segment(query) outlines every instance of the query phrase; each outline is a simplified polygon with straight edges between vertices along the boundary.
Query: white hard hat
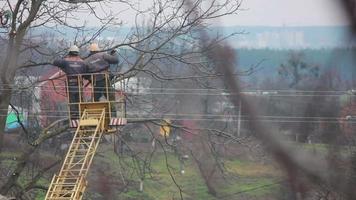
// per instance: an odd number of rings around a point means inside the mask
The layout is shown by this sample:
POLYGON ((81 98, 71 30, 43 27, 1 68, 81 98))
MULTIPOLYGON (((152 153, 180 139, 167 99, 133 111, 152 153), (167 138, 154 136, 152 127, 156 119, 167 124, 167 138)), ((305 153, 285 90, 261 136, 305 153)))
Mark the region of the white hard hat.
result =
POLYGON ((69 48, 69 52, 77 52, 78 53, 79 52, 79 48, 75 45, 73 45, 69 48))
POLYGON ((89 48, 89 51, 93 52, 100 51, 100 49, 97 43, 92 43, 89 48))

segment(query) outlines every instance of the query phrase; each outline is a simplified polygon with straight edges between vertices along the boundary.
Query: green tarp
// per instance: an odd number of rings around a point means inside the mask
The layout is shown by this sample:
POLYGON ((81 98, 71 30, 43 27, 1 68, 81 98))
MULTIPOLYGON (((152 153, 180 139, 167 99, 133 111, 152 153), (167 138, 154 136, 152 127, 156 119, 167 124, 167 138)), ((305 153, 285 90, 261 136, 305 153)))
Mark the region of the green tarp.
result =
MULTIPOLYGON (((18 121, 18 119, 16 113, 11 112, 11 113, 8 114, 6 121, 6 125, 11 124, 18 121)), ((22 113, 19 113, 19 117, 21 122, 23 122, 24 118, 22 113)))

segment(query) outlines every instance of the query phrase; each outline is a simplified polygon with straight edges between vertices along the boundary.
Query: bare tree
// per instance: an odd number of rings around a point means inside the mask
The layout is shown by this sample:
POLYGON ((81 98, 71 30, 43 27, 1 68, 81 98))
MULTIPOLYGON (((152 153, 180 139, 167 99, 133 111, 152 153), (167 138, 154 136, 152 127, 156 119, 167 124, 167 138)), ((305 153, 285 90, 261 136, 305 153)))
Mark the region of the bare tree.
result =
MULTIPOLYGON (((64 54, 66 49, 72 41, 82 47, 95 40, 108 28, 119 32, 120 18, 113 13, 100 11, 102 6, 125 5, 136 11, 137 24, 126 37, 119 41, 103 41, 106 50, 117 48, 130 49, 132 58, 126 57, 124 50, 121 54, 122 63, 125 67, 124 76, 118 76, 117 80, 143 76, 149 77, 165 84, 179 80, 192 80, 206 87, 202 79, 220 77, 224 74, 212 70, 209 61, 201 58, 209 48, 213 47, 234 34, 226 36, 218 34, 202 46, 198 41, 199 37, 199 31, 208 30, 210 20, 224 16, 234 14, 240 9, 241 0, 209 1, 195 0, 190 7, 185 7, 187 1, 172 1, 156 0, 146 9, 140 9, 138 6, 125 1, 106 1, 94 3, 79 2, 78 4, 70 4, 64 1, 22 0, 5 2, 3 6, 11 9, 12 17, 9 26, 1 28, 0 41, 6 49, 1 52, 2 61, 0 65, 1 74, 0 85, 0 153, 3 146, 4 130, 8 106, 11 102, 11 97, 17 90, 35 87, 37 83, 21 89, 15 84, 14 79, 18 72, 29 68, 49 65, 54 58, 64 54), (98 23, 98 27, 93 30, 87 27, 84 21, 77 18, 76 12, 85 10, 93 13, 98 23), (66 41, 66 37, 60 34, 64 26, 75 35, 70 37, 71 42, 66 41), (42 33, 40 28, 50 28, 56 31, 52 34, 42 33), (139 22, 141 18, 150 19, 142 26, 139 22), (195 14, 198 9, 200 14, 195 14)), ((62 126, 49 133, 45 128, 42 134, 33 141, 26 141, 32 144, 25 149, 14 171, 14 176, 9 177, 0 189, 1 194, 7 194, 14 188, 18 197, 24 196, 26 192, 36 187, 36 177, 24 187, 19 187, 18 180, 24 168, 29 162, 29 157, 38 149, 38 145, 51 136, 64 131, 62 126)), ((149 108, 142 106, 153 98, 128 95, 132 107, 144 108, 147 113, 140 109, 141 114, 152 114, 152 110, 163 113, 172 109, 168 98, 165 107, 158 105, 149 108)), ((144 166, 138 169, 141 179, 144 179, 150 160, 148 156, 141 162, 144 166)), ((156 117, 161 119, 165 114, 156 117)), ((137 118, 137 115, 132 115, 132 118, 137 118)), ((38 177, 43 176, 40 171, 38 177)), ((47 167, 41 171, 46 171, 47 167)))

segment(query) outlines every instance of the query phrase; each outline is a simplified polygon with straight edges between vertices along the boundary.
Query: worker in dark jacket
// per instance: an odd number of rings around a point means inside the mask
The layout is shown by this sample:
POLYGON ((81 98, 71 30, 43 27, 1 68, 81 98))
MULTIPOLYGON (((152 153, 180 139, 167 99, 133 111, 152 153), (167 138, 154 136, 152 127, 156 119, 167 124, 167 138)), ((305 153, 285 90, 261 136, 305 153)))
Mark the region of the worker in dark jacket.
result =
POLYGON ((82 82, 82 81, 79 76, 77 75, 82 74, 87 72, 87 68, 84 62, 79 56, 79 48, 75 45, 74 45, 70 47, 68 55, 62 59, 58 59, 53 62, 53 65, 59 67, 67 76, 68 84, 67 86, 69 94, 69 103, 71 103, 70 108, 70 110, 71 120, 78 119, 79 119, 79 104, 78 106, 80 89, 79 84, 83 83, 82 82))
MULTIPOLYGON (((103 73, 108 72, 108 70, 110 66, 110 64, 117 64, 119 61, 117 52, 114 50, 109 53, 111 54, 109 54, 105 52, 100 52, 100 48, 99 48, 98 44, 94 43, 90 45, 90 53, 89 57, 85 59, 85 62, 88 67, 88 72, 91 73, 103 73)), ((94 75, 95 79, 94 83, 92 83, 94 86, 94 101, 99 101, 101 97, 105 97, 106 100, 109 100, 109 96, 108 98, 105 91, 106 89, 105 76, 102 74, 96 74, 98 75, 94 75)), ((108 85, 109 90, 112 91, 110 87, 111 87, 111 83, 109 87, 108 85)))

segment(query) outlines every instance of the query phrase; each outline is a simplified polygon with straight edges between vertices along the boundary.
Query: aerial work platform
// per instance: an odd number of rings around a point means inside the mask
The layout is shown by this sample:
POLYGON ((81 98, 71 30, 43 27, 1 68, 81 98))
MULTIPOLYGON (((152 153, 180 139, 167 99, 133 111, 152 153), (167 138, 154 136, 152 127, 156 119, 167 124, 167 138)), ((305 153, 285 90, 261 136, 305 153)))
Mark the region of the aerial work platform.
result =
MULTIPOLYGON (((82 86, 83 82, 82 75, 77 75, 79 86, 78 88, 79 102, 70 102, 68 97, 68 105, 71 112, 70 115, 70 122, 76 121, 75 125, 76 129, 75 133, 58 175, 55 174, 51 182, 45 198, 45 200, 81 200, 87 185, 87 180, 86 178, 95 154, 103 134, 115 132, 115 127, 127 124, 126 123, 124 101, 125 103, 124 94, 118 101, 118 102, 122 103, 121 107, 115 107, 116 113, 113 113, 113 104, 117 101, 110 99, 109 88, 109 83, 107 74, 104 74, 106 82, 105 90, 107 99, 103 101, 95 101, 92 95, 84 102, 85 92, 93 94, 95 91, 94 87, 88 91, 84 91, 82 86), (78 115, 82 116, 78 119, 73 119, 73 117, 78 115), (114 119, 121 122, 112 123, 114 119), (73 109, 76 111, 73 114, 73 109), (115 117, 112 115, 118 115, 115 117)), ((67 83, 67 93, 69 97, 69 92, 72 88, 67 83)), ((95 83, 95 75, 91 75, 91 83, 95 83)))
POLYGON ((126 115, 126 100, 124 91, 126 86, 125 81, 122 77, 118 76, 119 80, 115 81, 111 81, 109 73, 93 73, 91 74, 83 74, 72 76, 67 76, 66 87, 67 98, 69 113, 69 124, 71 128, 76 128, 79 124, 79 116, 82 116, 83 111, 89 106, 92 108, 102 108, 102 106, 107 105, 106 114, 107 125, 111 126, 121 126, 127 124, 126 115), (103 80, 104 84, 99 86, 95 84, 97 84, 97 79, 99 78, 103 80), (102 97, 99 99, 95 99, 96 93, 102 93, 102 97), (74 94, 77 95, 76 101, 72 101, 74 100, 69 97, 74 94), (70 85, 74 82, 79 86, 70 85))

